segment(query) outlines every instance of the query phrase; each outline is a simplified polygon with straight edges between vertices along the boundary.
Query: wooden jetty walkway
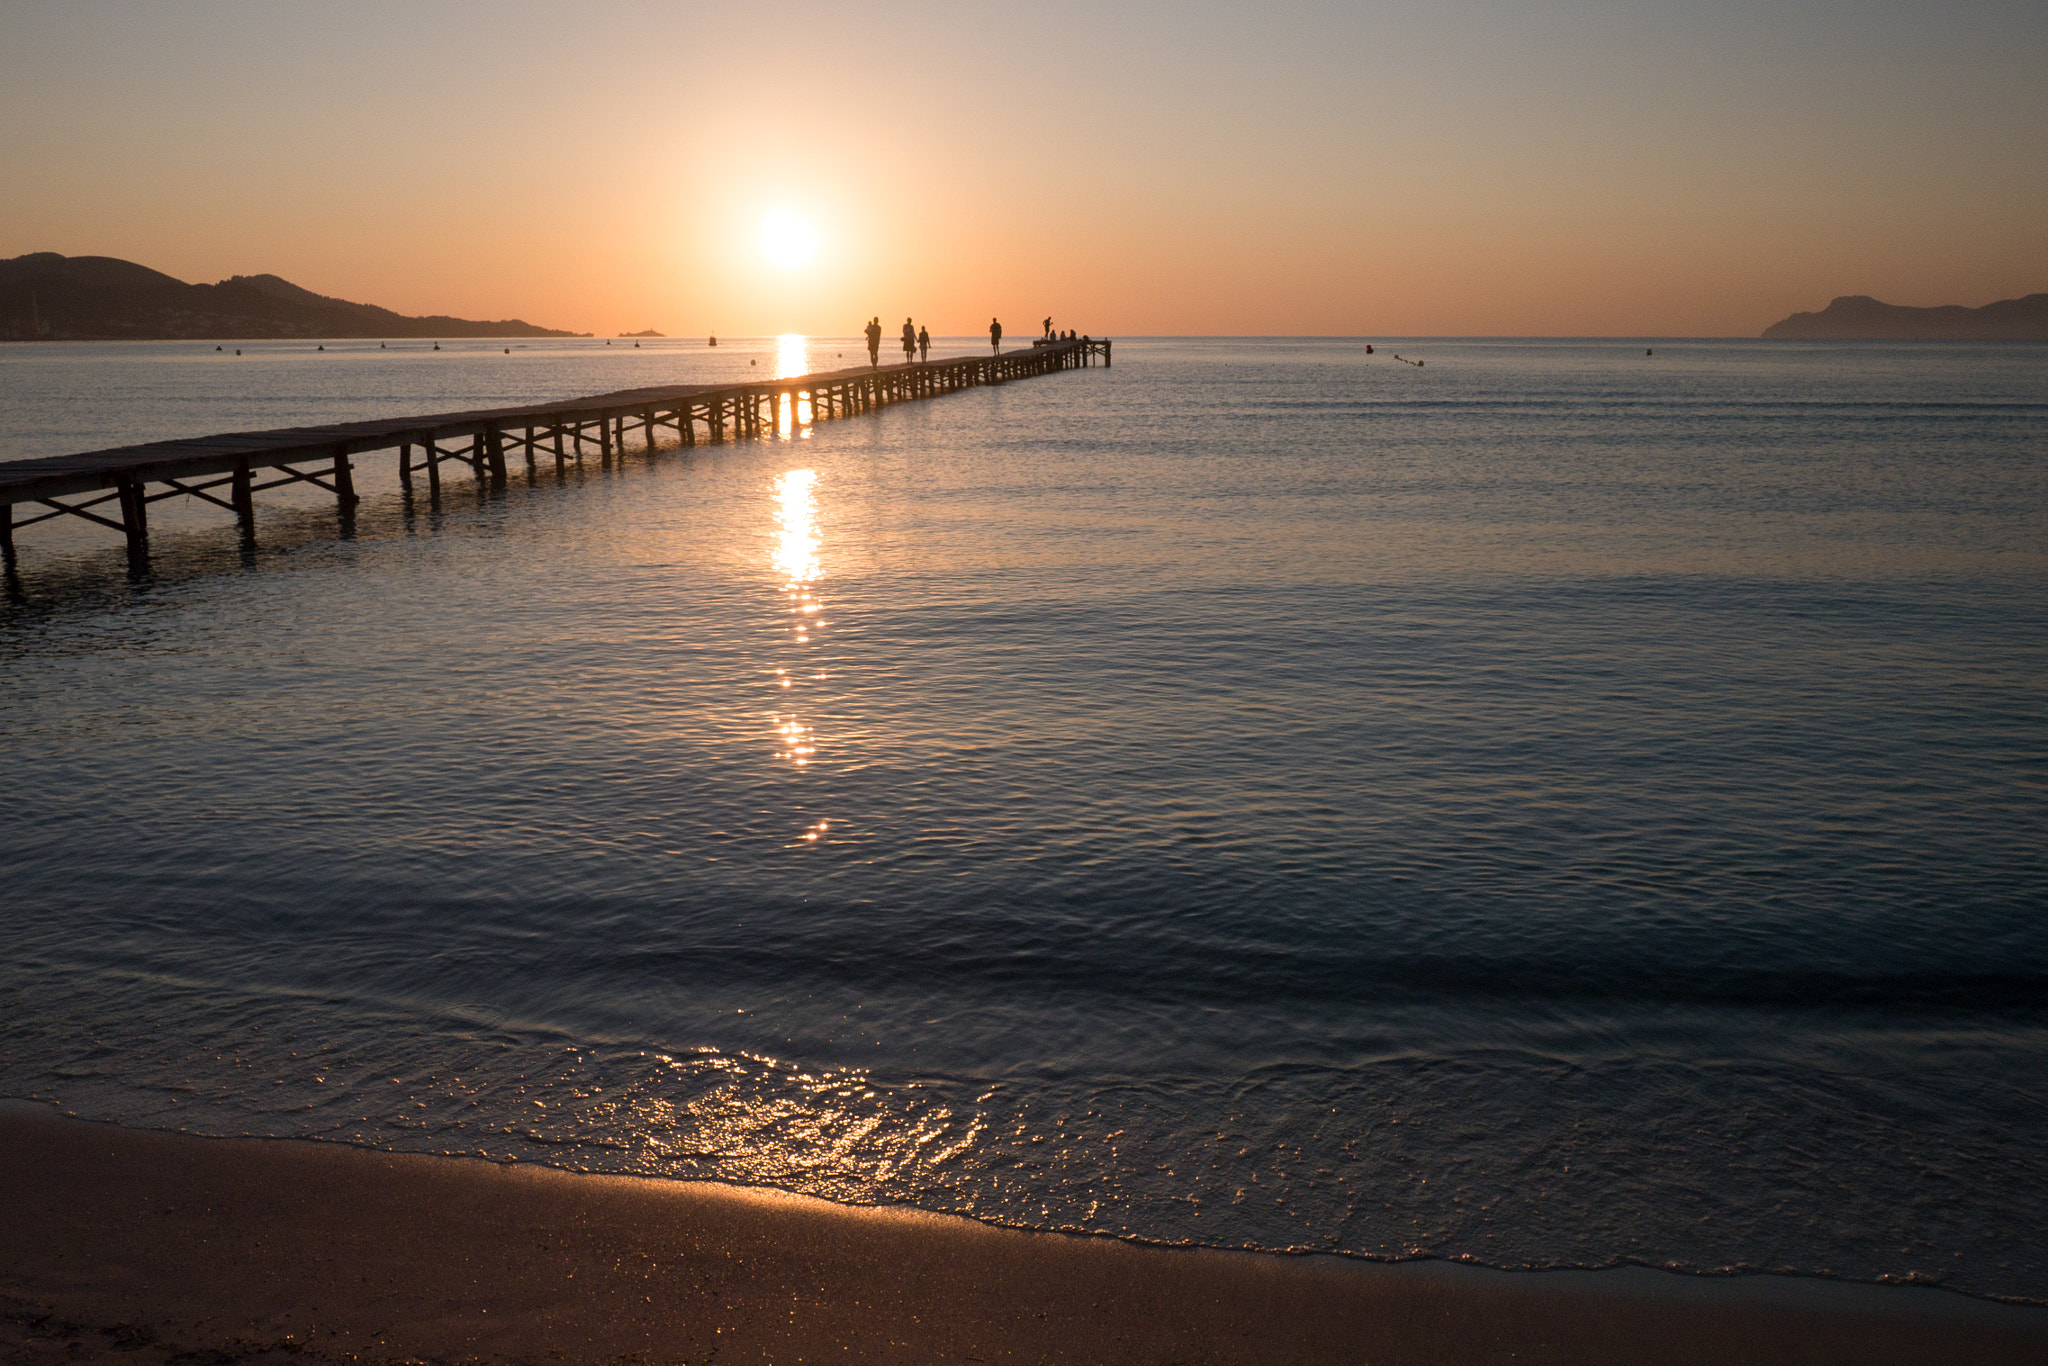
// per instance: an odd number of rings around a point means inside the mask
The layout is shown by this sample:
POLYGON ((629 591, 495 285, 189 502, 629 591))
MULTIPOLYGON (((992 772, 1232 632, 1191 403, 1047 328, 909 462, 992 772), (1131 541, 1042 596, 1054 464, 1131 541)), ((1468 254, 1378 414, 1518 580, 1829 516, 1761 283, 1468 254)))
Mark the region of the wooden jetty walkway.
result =
POLYGON ((638 432, 651 450, 666 428, 686 447, 770 435, 799 425, 802 404, 814 422, 872 412, 881 406, 1111 361, 1110 340, 1079 339, 1041 343, 1000 354, 945 359, 731 384, 645 388, 527 406, 169 440, 74 455, 0 462, 0 547, 10 570, 15 566, 14 530, 54 518, 71 515, 124 534, 132 566, 147 564, 147 505, 174 497, 195 497, 234 513, 245 535, 253 534, 253 494, 300 481, 330 491, 344 517, 356 506, 352 455, 397 447, 401 482, 409 490, 417 468, 438 497, 443 462, 462 460, 480 480, 504 479, 508 452, 522 454, 529 468, 543 455, 560 466, 593 448, 605 460, 625 450, 628 432, 638 432))

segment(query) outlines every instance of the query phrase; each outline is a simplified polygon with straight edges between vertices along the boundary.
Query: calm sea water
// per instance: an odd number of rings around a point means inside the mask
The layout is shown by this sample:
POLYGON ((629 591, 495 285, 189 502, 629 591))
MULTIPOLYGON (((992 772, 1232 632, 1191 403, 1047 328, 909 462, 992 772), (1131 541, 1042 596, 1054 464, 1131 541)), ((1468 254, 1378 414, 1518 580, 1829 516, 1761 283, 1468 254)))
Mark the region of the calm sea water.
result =
MULTIPOLYGON (((1115 365, 890 409, 784 438, 449 485, 439 508, 401 498, 390 463, 366 457, 352 536, 314 499, 271 502, 248 549, 214 512, 159 505, 153 573, 131 583, 112 535, 84 526, 30 530, 0 623, 9 765, 0 800, 0 1092, 135 1126, 291 1136, 704 1179, 1172 1242, 1470 1259, 1497 1266, 1648 1265, 1930 1280, 1984 1295, 2048 1297, 2048 347, 2015 345, 1478 342, 1126 341, 1115 365)), ((840 364, 855 344, 451 346, 447 352, 162 345, 0 347, 0 456, 840 364)))

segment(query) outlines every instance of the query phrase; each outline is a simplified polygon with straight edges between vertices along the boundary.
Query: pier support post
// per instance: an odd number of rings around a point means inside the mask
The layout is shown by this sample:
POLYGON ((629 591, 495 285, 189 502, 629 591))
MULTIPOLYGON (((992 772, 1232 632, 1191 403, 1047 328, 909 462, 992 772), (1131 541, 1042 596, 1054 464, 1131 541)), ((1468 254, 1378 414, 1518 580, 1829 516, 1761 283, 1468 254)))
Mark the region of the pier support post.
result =
POLYGON ((600 449, 601 461, 608 465, 612 454, 612 435, 611 420, 608 415, 601 415, 598 420, 600 429, 600 449))
POLYGON ((16 553, 13 532, 13 504, 0 504, 0 567, 11 573, 16 567, 16 553))
POLYGON ((120 475, 117 480, 117 490, 131 571, 146 567, 148 555, 146 508, 143 483, 132 475, 120 475))
POLYGON ((506 478, 506 468, 504 455, 502 434, 496 426, 488 428, 482 435, 486 460, 491 478, 501 481, 506 478))
POLYGON ((359 501, 353 489, 351 465, 347 451, 343 449, 336 452, 333 459, 333 477, 339 507, 342 512, 352 511, 359 501))
POLYGON ((412 447, 410 442, 401 442, 400 447, 400 473, 402 486, 409 491, 412 485, 412 462, 411 455, 412 447))
POLYGON ((440 454, 433 438, 429 437, 424 444, 428 477, 429 493, 430 499, 438 505, 441 489, 441 479, 439 470, 440 454))
POLYGON ((651 452, 656 448, 656 423, 654 410, 650 407, 644 410, 642 416, 647 449, 651 452))
POLYGON ((563 472, 565 465, 565 454, 562 428, 560 419, 554 419, 552 423, 553 429, 553 452, 555 463, 558 473, 563 472))
POLYGON ((243 459, 238 461, 232 477, 230 499, 244 538, 254 535, 252 476, 248 461, 243 459))

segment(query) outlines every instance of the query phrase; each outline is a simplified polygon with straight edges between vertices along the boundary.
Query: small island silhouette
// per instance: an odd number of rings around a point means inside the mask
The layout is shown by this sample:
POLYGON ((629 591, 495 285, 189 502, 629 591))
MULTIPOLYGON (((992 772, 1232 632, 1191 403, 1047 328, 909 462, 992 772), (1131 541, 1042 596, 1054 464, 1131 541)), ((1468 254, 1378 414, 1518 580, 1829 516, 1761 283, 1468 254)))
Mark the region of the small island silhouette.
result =
POLYGON ((1796 313, 1762 331, 1763 338, 1860 339, 2048 340, 2048 293, 2036 293, 2024 297, 1995 302, 1976 309, 1955 305, 1925 308, 1885 304, 1869 296, 1843 296, 1835 298, 1824 311, 1796 313))
POLYGON ((160 339, 566 337, 590 335, 538 327, 519 320, 485 322, 443 316, 409 317, 383 308, 322 296, 273 275, 236 276, 213 285, 191 285, 143 266, 116 258, 36 253, 0 261, 0 340, 155 340, 160 339))

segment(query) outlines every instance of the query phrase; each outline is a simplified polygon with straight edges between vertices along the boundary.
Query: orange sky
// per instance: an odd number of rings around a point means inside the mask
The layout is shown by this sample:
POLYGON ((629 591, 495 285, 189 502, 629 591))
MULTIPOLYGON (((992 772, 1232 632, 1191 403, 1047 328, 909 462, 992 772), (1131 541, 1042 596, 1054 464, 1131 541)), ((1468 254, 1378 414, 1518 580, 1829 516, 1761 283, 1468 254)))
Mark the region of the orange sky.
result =
POLYGON ((1015 332, 1045 316, 1100 334, 1752 335, 1785 314, 1855 292, 1906 304, 1983 303, 2048 287, 2048 5, 1462 4, 894 5, 95 3, 0 3, 1 257, 40 250, 125 257, 195 282, 270 271, 316 291, 399 309, 609 332, 652 326, 670 334, 844 333, 911 313, 939 333, 979 332, 995 313, 1015 332), (778 207, 809 217, 822 244, 810 265, 786 271, 760 254, 759 223, 778 207))

